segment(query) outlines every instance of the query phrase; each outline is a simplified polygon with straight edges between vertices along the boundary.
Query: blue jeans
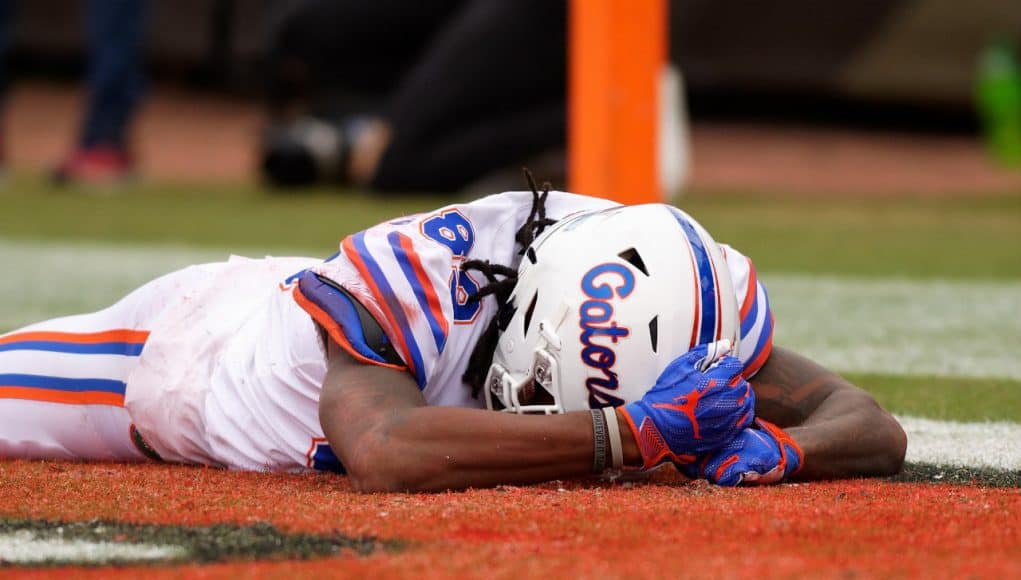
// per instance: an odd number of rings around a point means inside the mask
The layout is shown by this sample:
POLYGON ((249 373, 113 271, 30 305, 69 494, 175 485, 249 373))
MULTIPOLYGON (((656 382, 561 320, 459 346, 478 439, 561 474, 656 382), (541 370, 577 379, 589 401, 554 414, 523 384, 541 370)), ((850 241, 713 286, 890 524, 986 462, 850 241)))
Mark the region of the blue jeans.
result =
POLYGON ((90 0, 87 21, 90 48, 88 68, 88 102, 79 140, 81 148, 101 145, 124 146, 128 124, 132 119, 144 92, 142 45, 148 2, 144 0, 90 0))
MULTIPOLYGON (((144 93, 142 46, 148 4, 148 0, 89 0, 86 18, 89 47, 87 79, 88 85, 88 98, 78 143, 81 148, 99 145, 124 146, 127 128, 144 93)), ((13 0, 0 0, 0 60, 6 55, 10 39, 15 8, 13 0)), ((7 79, 5 67, 0 64, 0 91, 4 90, 7 79)))

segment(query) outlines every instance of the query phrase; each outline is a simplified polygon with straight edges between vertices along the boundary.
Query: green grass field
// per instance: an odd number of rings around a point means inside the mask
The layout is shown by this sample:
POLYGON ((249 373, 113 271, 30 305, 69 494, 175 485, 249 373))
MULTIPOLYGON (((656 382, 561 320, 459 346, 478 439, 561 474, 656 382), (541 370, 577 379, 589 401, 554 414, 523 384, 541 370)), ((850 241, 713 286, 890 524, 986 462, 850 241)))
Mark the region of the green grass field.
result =
MULTIPOLYGON (((974 198, 813 198, 729 192, 695 192, 675 202, 700 220, 717 238, 753 257, 776 319, 775 341, 834 368, 870 392, 898 417, 908 434, 907 466, 895 478, 803 483, 752 489, 725 489, 680 479, 665 469, 648 485, 562 481, 442 494, 355 494, 346 479, 310 472, 297 474, 236 472, 153 462, 135 465, 0 460, 0 566, 70 566, 29 572, 110 577, 410 577, 662 577, 688 574, 761 577, 936 576, 1016 577, 1021 448, 1021 195, 985 195, 974 198)), ((253 186, 141 184, 117 193, 55 189, 31 176, 13 176, 0 189, 0 334, 38 320, 102 308, 151 278, 190 264, 224 259, 228 254, 328 256, 345 235, 398 214, 434 209, 454 198, 376 198, 357 192, 310 191, 276 196, 253 186)))
MULTIPOLYGON (((718 240, 732 244, 753 257, 759 269, 766 272, 849 275, 879 277, 1021 280, 1021 195, 1011 195, 956 199, 889 199, 847 198, 828 200, 718 192, 696 192, 676 202, 702 222, 718 240)), ((340 237, 399 214, 423 211, 454 201, 453 197, 372 197, 359 193, 315 190, 273 196, 254 186, 223 186, 143 184, 115 195, 55 188, 38 179, 20 176, 6 183, 1 193, 0 236, 7 239, 60 240, 88 240, 115 243, 167 243, 220 248, 329 254, 340 237)))
MULTIPOLYGON (((675 202, 697 218, 720 240, 731 244, 752 257, 776 304, 779 342, 804 349, 841 370, 898 413, 941 420, 1021 422, 1021 372, 1015 359, 1021 340, 1021 195, 988 195, 971 198, 851 198, 829 199, 722 192, 695 192, 675 202), (841 285, 848 279, 864 288, 864 295, 829 296, 815 280, 841 285), (918 295, 930 301, 925 316, 894 321, 903 308, 895 301, 917 302, 918 295), (862 350, 863 344, 843 344, 878 328, 878 334, 868 339, 878 352, 862 350), (932 321, 932 328, 902 328, 921 319, 932 321), (896 366, 921 352, 919 362, 896 366), (936 359, 960 365, 951 368, 932 363, 936 359), (888 290, 890 283, 905 288, 900 294, 888 290), (832 312, 832 320, 818 320, 825 312, 832 312)), ((37 178, 20 175, 9 179, 0 192, 0 260, 9 279, 0 283, 0 330, 10 330, 15 323, 101 306, 147 278, 192 261, 210 260, 230 252, 252 255, 267 254, 331 255, 342 236, 395 215, 424 211, 455 200, 448 197, 371 197, 362 193, 320 190, 274 195, 253 186, 204 186, 197 184, 141 184, 116 194, 53 188, 37 178), (75 265, 97 263, 78 273, 75 265)))

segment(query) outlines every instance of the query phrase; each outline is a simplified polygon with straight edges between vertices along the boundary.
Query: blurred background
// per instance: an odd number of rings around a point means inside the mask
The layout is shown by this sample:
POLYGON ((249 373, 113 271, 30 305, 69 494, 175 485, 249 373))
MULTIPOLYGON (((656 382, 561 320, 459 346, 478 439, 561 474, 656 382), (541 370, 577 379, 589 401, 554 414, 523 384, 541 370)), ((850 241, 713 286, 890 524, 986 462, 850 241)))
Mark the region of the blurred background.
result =
MULTIPOLYGON (((1017 428, 1021 411, 1021 143, 1021 1, 1010 0, 863 0, 852 2, 721 0, 273 0, 0 0, 0 78, 4 95, 0 118, 0 272, 0 332, 51 317, 103 308, 147 280, 187 265, 238 255, 330 256, 344 236, 400 214, 421 212, 483 193, 523 188, 522 164, 556 186, 621 198, 666 197, 697 218, 716 237, 752 257, 776 315, 776 341, 850 377, 906 422, 913 442, 926 442, 934 421, 972 422, 976 434, 992 419, 1017 428), (620 177, 609 185, 581 178, 620 177)), ((933 444, 909 447, 908 461, 1020 468, 1018 449, 987 453, 974 437, 949 435, 933 444), (945 456, 954 447, 970 453, 964 461, 945 456)))
MULTIPOLYGON (((294 186, 321 184, 379 191, 484 192, 518 186, 517 167, 526 164, 561 186, 564 173, 566 10, 564 2, 501 1, 371 2, 308 0, 1 0, 4 98, 1 147, 7 171, 52 177, 56 182, 119 183, 123 177, 161 182, 221 182, 294 186)), ((810 193, 863 192, 880 194, 984 190, 1021 191, 1021 80, 1015 50, 1021 40, 1021 3, 1010 0, 974 0, 965 7, 952 0, 873 0, 849 3, 671 0, 668 56, 684 77, 680 119, 686 141, 684 188, 691 190, 735 189, 810 193)))

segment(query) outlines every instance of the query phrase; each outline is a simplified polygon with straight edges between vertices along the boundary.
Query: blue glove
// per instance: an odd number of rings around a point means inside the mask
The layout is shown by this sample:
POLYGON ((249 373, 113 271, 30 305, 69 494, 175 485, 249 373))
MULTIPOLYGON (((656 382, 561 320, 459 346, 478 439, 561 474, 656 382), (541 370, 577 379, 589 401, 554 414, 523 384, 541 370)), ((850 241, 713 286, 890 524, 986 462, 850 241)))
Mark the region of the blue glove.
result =
POLYGON ((720 449, 705 456, 696 468, 694 465, 685 466, 681 471, 690 477, 703 477, 713 483, 723 486, 735 486, 741 484, 762 485, 776 483, 799 471, 803 463, 803 453, 795 441, 779 427, 762 419, 756 419, 753 427, 746 428, 731 442, 720 449))
POLYGON ((750 385, 741 376, 743 365, 738 359, 725 354, 730 351, 730 341, 722 340, 708 345, 700 345, 670 363, 657 380, 656 384, 639 401, 628 404, 622 408, 642 455, 644 470, 669 460, 681 465, 693 463, 699 455, 722 448, 754 420, 755 397, 750 385))

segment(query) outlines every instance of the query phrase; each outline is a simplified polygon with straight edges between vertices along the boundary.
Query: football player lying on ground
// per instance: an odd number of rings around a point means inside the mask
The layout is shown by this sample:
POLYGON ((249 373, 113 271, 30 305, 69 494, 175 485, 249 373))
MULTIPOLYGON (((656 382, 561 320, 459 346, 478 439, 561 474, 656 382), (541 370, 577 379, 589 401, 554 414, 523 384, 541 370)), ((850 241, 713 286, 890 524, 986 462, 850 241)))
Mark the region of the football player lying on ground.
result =
POLYGON ((687 475, 723 485, 890 474, 900 470, 907 442, 901 427, 868 394, 796 353, 772 346, 773 320, 765 290, 747 257, 716 241, 688 215, 668 205, 621 207, 611 202, 561 192, 535 191, 511 192, 384 223, 344 239, 337 254, 323 261, 304 258, 239 259, 187 268, 148 283, 105 311, 42 322, 0 337, 0 457, 132 461, 157 460, 252 470, 331 470, 347 474, 356 490, 439 490, 566 479, 615 470, 649 470, 670 461, 687 475))

